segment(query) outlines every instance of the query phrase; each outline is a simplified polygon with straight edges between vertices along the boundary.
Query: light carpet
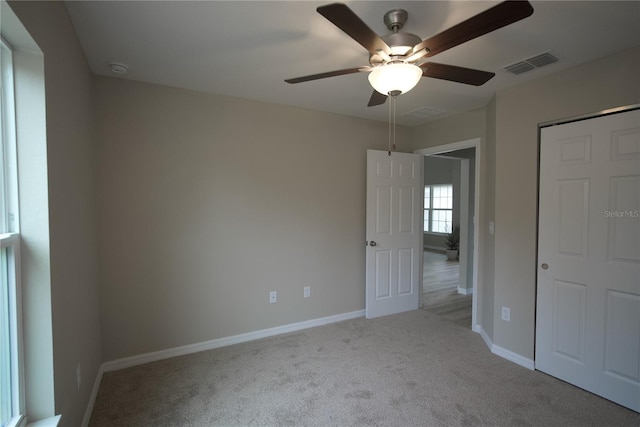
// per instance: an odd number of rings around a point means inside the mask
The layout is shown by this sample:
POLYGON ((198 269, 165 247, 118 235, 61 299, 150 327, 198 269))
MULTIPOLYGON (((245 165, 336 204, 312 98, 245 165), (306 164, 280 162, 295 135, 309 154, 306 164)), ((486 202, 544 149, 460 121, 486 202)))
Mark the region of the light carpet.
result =
POLYGON ((91 427, 144 426, 374 426, 640 426, 640 414, 634 412, 539 372, 528 370, 490 353, 479 335, 427 311, 416 311, 370 320, 361 318, 227 347, 174 358, 104 374, 90 423, 91 427))

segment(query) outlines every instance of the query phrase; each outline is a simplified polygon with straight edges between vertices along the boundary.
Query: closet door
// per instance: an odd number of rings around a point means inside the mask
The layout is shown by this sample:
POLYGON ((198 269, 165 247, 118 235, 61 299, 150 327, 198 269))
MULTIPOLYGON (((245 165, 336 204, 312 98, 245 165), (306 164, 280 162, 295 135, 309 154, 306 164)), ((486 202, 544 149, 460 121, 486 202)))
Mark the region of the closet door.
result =
POLYGON ((640 411, 640 109, 545 128, 541 129, 536 342, 535 368, 637 411, 640 411))

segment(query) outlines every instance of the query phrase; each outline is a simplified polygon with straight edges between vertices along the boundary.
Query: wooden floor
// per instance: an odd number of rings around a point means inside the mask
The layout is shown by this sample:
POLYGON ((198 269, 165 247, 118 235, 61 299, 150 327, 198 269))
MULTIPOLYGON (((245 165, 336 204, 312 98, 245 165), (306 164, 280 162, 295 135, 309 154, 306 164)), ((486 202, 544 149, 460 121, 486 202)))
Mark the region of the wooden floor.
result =
POLYGON ((472 307, 472 295, 463 295, 458 293, 459 275, 459 265, 458 261, 448 261, 446 255, 440 252, 425 250, 424 255, 423 282, 423 304, 422 309, 438 314, 444 318, 457 324, 471 329, 472 307))

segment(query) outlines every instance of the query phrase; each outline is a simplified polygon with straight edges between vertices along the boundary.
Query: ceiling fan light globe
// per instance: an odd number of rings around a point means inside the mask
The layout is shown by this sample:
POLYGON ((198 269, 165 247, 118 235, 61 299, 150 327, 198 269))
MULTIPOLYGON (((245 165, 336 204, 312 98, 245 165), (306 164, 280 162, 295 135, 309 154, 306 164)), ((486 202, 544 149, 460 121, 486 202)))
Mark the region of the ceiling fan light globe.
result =
POLYGON ((422 69, 416 65, 403 63, 394 63, 375 67, 368 77, 370 83, 376 91, 384 95, 388 95, 395 90, 401 93, 406 93, 416 86, 422 76, 422 69))

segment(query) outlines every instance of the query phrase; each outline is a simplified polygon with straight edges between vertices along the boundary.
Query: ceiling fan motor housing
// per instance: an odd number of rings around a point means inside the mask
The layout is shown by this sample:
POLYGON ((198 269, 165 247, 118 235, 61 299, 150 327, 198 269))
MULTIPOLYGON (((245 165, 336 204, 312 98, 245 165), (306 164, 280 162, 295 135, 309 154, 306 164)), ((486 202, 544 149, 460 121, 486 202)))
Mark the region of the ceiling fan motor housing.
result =
POLYGON ((403 27, 406 22, 408 18, 408 14, 406 10, 402 9, 393 9, 385 13, 383 20, 385 24, 389 30, 395 32, 399 30, 403 27))
MULTIPOLYGON (((390 47, 392 51, 390 56, 394 59, 401 60, 399 57, 404 56, 409 53, 414 46, 422 42, 420 37, 412 33, 400 32, 408 18, 408 14, 406 10, 402 9, 392 9, 385 14, 383 21, 391 33, 381 37, 384 42, 390 47)), ((370 56, 370 64, 374 66, 385 63, 385 59, 379 55, 374 54, 370 56)))

